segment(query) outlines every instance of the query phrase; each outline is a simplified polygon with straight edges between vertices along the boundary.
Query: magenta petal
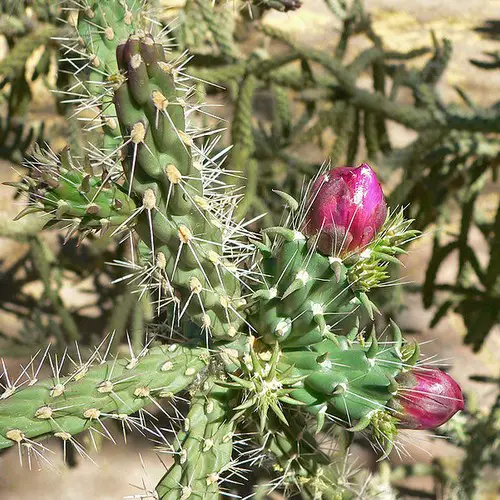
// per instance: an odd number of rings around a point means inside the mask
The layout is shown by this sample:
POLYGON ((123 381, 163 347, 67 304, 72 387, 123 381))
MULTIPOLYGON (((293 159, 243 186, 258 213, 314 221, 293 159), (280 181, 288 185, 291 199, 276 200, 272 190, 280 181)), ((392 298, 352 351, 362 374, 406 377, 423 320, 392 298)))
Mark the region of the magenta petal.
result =
POLYGON ((398 381, 400 385, 398 392, 398 408, 401 414, 396 415, 400 421, 400 427, 414 429, 433 429, 445 423, 458 411, 464 409, 464 402, 461 388, 453 378, 439 369, 431 367, 422 367, 413 370, 399 377, 398 381))
POLYGON ((314 184, 311 191, 308 213, 302 231, 308 236, 318 236, 318 249, 325 254, 340 254, 344 255, 363 248, 371 242, 384 223, 387 213, 387 208, 382 189, 374 172, 368 164, 362 164, 358 167, 338 167, 320 176, 314 184))

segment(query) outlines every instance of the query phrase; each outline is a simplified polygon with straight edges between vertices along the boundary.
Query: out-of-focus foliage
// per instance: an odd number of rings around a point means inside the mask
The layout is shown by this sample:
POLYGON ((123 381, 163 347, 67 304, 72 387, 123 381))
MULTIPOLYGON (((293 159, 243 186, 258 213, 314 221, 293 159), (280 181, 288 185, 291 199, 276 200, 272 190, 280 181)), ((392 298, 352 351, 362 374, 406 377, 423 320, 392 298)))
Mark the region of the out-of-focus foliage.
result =
POLYGON ((35 141, 42 143, 44 134, 44 122, 33 124, 25 123, 32 97, 32 83, 39 79, 45 81, 50 70, 57 60, 57 42, 53 39, 61 32, 58 17, 62 12, 60 4, 47 1, 37 1, 29 2, 4 0, 0 5, 0 37, 2 38, 4 51, 3 58, 0 62, 0 104, 3 109, 0 125, 0 157, 18 163, 22 160, 30 145, 35 141), (36 61, 29 62, 35 52, 39 52, 36 61))

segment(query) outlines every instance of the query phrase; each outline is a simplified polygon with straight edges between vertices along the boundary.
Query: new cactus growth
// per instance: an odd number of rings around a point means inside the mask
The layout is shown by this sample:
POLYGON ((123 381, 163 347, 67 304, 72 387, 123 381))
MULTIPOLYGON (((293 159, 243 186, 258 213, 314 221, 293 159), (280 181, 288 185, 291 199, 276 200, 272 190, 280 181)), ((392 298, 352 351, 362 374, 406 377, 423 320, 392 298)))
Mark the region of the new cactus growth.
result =
POLYGON ((231 418, 231 401, 233 397, 232 391, 215 386, 213 380, 207 379, 204 384, 203 391, 193 395, 191 408, 185 420, 183 430, 179 432, 176 439, 177 443, 173 450, 175 464, 160 481, 157 490, 160 499, 171 500, 182 498, 193 498, 218 499, 220 494, 227 489, 219 486, 230 471, 232 463, 232 454, 235 423, 231 418))
MULTIPOLYGON (((316 433, 333 431, 351 435, 366 430, 386 455, 397 439, 398 427, 428 428, 446 421, 464 405, 457 386, 448 376, 436 374, 431 385, 419 365, 420 347, 406 343, 399 328, 392 323, 387 339, 359 327, 346 328, 343 319, 357 316, 361 306, 372 316, 377 309, 367 294, 387 278, 387 265, 403 253, 402 245, 417 235, 399 210, 388 213, 379 181, 368 165, 322 172, 299 203, 286 193, 278 193, 289 206, 285 223, 253 235, 245 222, 232 220, 238 196, 224 184, 221 163, 229 149, 210 155, 218 142, 200 142, 206 132, 197 130, 192 120, 191 85, 179 61, 169 62, 163 46, 152 33, 137 28, 143 5, 139 2, 109 0, 84 4, 76 29, 87 48, 95 48, 92 74, 108 85, 106 93, 96 83, 86 87, 103 120, 104 149, 92 149, 82 158, 72 157, 68 149, 59 154, 37 152, 26 164, 32 170, 24 185, 32 200, 28 211, 37 211, 83 237, 91 231, 113 228, 113 232, 135 231, 130 241, 137 241, 141 261, 134 264, 146 289, 156 293, 158 309, 168 315, 173 337, 164 346, 160 336, 136 355, 108 359, 97 350, 88 362, 78 363, 72 374, 63 377, 57 361, 53 379, 41 381, 27 369, 17 382, 8 384, 0 398, 0 447, 34 446, 38 438, 52 435, 77 445, 74 435, 92 427, 107 435, 104 419, 120 419, 125 425, 146 427, 134 413, 186 389, 191 397, 191 409, 173 442, 168 444, 157 427, 150 432, 173 456, 173 463, 156 488, 156 499, 214 499, 233 494, 244 465, 273 460, 277 484, 300 490, 305 498, 349 498, 353 496, 334 458, 318 448, 316 433), (236 438, 247 431, 258 442, 256 452, 242 448, 249 440, 236 438), (432 416, 424 423, 416 408, 421 398, 432 416), (440 398, 438 409, 429 402, 438 389, 456 396, 440 398)), ((292 8, 300 7, 300 2, 274 2, 292 8)))
POLYGON ((242 322, 238 309, 241 305, 238 270, 231 261, 231 255, 223 254, 231 245, 227 240, 231 227, 223 228, 229 222, 217 216, 217 212, 223 209, 223 201, 206 195, 207 188, 202 177, 202 169, 210 170, 209 160, 204 151, 198 148, 186 128, 186 100, 181 87, 176 82, 176 67, 167 62, 163 47, 150 36, 142 33, 132 36, 117 49, 118 65, 127 78, 116 90, 114 100, 121 130, 124 137, 123 169, 127 177, 129 191, 144 209, 137 219, 137 231, 150 248, 155 264, 161 272, 167 299, 179 304, 180 316, 187 311, 191 319, 216 338, 230 339, 239 332, 242 322))
POLYGON ((104 166, 100 168, 101 175, 96 175, 91 165, 82 166, 78 160, 71 157, 70 150, 66 148, 59 156, 49 150, 43 152, 38 150, 26 164, 31 168, 31 177, 20 184, 21 188, 29 192, 31 203, 20 215, 28 213, 41 213, 49 225, 57 224, 68 227, 67 238, 78 232, 80 240, 90 232, 105 231, 111 228, 116 230, 129 220, 136 211, 135 203, 118 183, 108 183, 106 179, 109 173, 104 166))

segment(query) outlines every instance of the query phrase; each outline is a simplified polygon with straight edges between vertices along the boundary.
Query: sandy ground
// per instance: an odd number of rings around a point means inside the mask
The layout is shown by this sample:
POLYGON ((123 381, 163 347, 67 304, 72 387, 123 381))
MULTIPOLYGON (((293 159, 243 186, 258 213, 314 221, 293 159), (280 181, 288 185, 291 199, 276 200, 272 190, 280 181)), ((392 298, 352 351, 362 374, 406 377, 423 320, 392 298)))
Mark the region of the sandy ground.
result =
MULTIPOLYGON (((475 28, 482 26, 488 19, 500 19, 500 0, 453 1, 431 0, 369 0, 368 4, 373 14, 376 31, 381 35, 389 48, 403 50, 430 44, 430 31, 434 30, 438 36, 450 38, 454 44, 454 55, 445 79, 448 84, 441 89, 446 99, 454 99, 456 95, 451 86, 459 85, 471 93, 479 104, 488 104, 499 98, 500 72, 485 73, 468 64, 469 58, 480 58, 480 50, 498 50, 498 41, 483 38, 475 28)), ((18 449, 13 448, 0 457, 0 499, 15 500, 31 497, 40 500, 83 500, 92 499, 113 500, 140 493, 132 484, 139 485, 149 477, 149 489, 163 473, 164 465, 157 459, 150 443, 134 437, 126 447, 118 437, 116 445, 105 443, 100 453, 90 453, 98 466, 87 460, 80 460, 76 468, 64 467, 57 443, 50 443, 54 453, 49 455, 55 471, 50 471, 46 464, 41 464, 41 471, 34 461, 31 472, 25 462, 23 468, 19 467, 18 449)), ((399 318, 400 327, 419 331, 418 340, 425 343, 424 353, 429 356, 435 355, 451 366, 451 373, 462 385, 468 394, 482 405, 487 405, 495 395, 489 385, 470 382, 469 376, 475 374, 497 376, 498 364, 494 354, 500 352, 500 340, 499 329, 491 333, 482 351, 477 356, 461 344, 465 331, 461 318, 451 313, 432 331, 428 326, 433 313, 423 309, 418 295, 406 295, 406 311, 399 318)), ((276 23, 312 45, 327 46, 334 44, 338 25, 320 0, 305 0, 303 9, 293 14, 269 14, 267 22, 276 23)), ((457 458, 457 450, 441 440, 430 442, 420 434, 408 433, 408 445, 415 460, 429 462, 432 456, 457 458)), ((424 237, 415 244, 406 263, 406 279, 421 283, 431 251, 431 237, 424 237)), ((7 262, 25 250, 22 244, 0 238, 0 258, 7 262)), ((0 211, 14 215, 18 209, 12 205, 9 189, 0 185, 0 211)), ((392 133, 402 145, 409 137, 404 129, 396 127, 392 133)), ((0 167, 0 181, 10 180, 14 173, 3 163, 0 167)), ((456 263, 450 260, 442 271, 442 279, 454 272, 456 263)), ((3 315, 0 319, 3 325, 10 321, 14 332, 18 325, 13 317, 3 315)), ((484 252, 484 244, 479 235, 474 235, 474 246, 484 252)), ((14 370, 18 360, 11 360, 10 364, 14 370)))

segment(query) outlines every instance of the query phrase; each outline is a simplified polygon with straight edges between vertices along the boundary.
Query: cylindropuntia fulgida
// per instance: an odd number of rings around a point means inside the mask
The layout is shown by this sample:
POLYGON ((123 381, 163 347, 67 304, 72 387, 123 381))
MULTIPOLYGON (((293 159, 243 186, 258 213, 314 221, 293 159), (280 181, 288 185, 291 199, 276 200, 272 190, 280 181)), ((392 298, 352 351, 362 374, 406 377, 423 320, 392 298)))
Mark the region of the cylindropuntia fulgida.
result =
MULTIPOLYGON (((82 238, 94 231, 134 232, 141 260, 133 263, 134 279, 157 300, 158 309, 168 309, 174 325, 190 322, 198 328, 188 339, 174 334, 166 345, 157 339, 127 358, 106 359, 105 346, 63 378, 59 365, 52 379, 39 380, 34 360, 18 380, 8 382, 0 399, 0 449, 15 445, 24 450, 43 450, 37 439, 52 435, 81 449, 74 435, 87 429, 105 429, 105 419, 120 420, 124 426, 146 429, 141 413, 147 405, 175 398, 179 391, 190 390, 192 406, 173 444, 165 444, 175 460, 156 488, 156 499, 211 498, 234 494, 234 476, 241 476, 241 467, 254 467, 270 459, 276 478, 269 484, 300 490, 305 498, 353 498, 337 455, 330 456, 319 449, 318 433, 334 433, 339 440, 366 429, 386 455, 393 446, 399 427, 428 428, 441 424, 464 406, 459 387, 446 374, 420 366, 420 346, 406 343, 399 328, 392 323, 390 339, 379 338, 374 330, 368 336, 358 325, 345 329, 342 320, 364 308, 372 318, 377 309, 367 294, 387 278, 387 266, 403 252, 402 245, 416 236, 400 211, 387 212, 382 190, 370 166, 342 167, 318 175, 300 202, 281 192, 289 213, 283 226, 266 228, 259 234, 251 234, 247 223, 232 220, 238 197, 224 184, 222 163, 229 149, 216 150, 217 140, 201 141, 208 134, 192 124, 191 84, 182 60, 169 61, 163 43, 146 29, 143 3, 130 0, 83 1, 76 26, 77 55, 86 54, 88 81, 78 81, 81 110, 93 109, 101 131, 99 147, 92 147, 84 158, 74 158, 68 148, 59 154, 39 150, 26 163, 32 174, 22 183, 31 200, 27 212, 37 212, 82 238)), ((147 429, 154 439, 164 439, 159 429, 147 429)))

